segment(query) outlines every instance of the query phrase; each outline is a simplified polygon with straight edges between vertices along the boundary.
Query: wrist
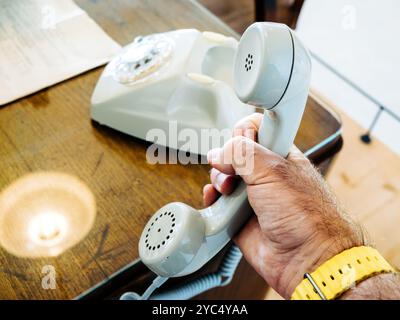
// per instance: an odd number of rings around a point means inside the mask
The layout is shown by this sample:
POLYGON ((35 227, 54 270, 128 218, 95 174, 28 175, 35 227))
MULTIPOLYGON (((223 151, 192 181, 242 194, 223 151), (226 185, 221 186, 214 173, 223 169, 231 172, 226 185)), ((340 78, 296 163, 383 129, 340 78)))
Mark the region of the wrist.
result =
POLYGON ((399 274, 395 273, 384 273, 375 275, 362 281, 348 290, 339 297, 340 300, 375 300, 379 299, 381 300, 396 299, 396 300, 400 299, 400 279, 399 274))
POLYGON ((287 280, 282 281, 282 291, 283 295, 286 299, 290 299, 291 296, 295 289, 303 279, 305 273, 311 273, 324 263, 334 256, 350 248, 364 245, 362 238, 354 237, 343 237, 338 236, 334 237, 317 237, 302 247, 296 255, 294 255, 287 267, 282 277, 287 280))

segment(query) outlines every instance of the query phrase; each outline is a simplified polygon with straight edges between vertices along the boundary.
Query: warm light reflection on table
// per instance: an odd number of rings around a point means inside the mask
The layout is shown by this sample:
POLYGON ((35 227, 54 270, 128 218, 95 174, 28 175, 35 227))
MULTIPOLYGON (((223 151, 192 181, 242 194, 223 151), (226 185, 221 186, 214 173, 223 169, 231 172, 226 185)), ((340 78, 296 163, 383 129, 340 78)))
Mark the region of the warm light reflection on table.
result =
POLYGON ((39 172, 29 174, 15 181, 0 193, 0 245, 13 255, 33 258, 38 257, 55 256, 60 254, 80 241, 87 235, 93 225, 96 213, 95 200, 91 191, 84 183, 77 178, 64 173, 52 172, 39 172))

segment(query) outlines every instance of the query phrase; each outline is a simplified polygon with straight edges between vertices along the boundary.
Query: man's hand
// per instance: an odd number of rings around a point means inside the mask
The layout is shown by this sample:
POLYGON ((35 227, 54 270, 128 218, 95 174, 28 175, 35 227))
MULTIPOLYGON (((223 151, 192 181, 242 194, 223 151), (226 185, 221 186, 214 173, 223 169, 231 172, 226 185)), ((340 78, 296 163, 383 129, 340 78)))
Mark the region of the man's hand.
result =
POLYGON ((321 176, 304 155, 294 146, 286 160, 255 142, 262 115, 254 113, 237 124, 234 137, 220 149, 212 149, 208 155, 209 162, 213 168, 210 175, 212 184, 204 186, 204 202, 207 207, 214 202, 220 194, 228 194, 233 191, 239 174, 247 185, 248 198, 255 214, 235 239, 246 259, 265 280, 279 293, 288 299, 302 279, 305 272, 311 272, 328 259, 346 249, 365 244, 362 229, 340 210, 335 199, 321 176), (242 156, 246 164, 251 165, 252 170, 246 170, 237 158, 237 153, 242 156))

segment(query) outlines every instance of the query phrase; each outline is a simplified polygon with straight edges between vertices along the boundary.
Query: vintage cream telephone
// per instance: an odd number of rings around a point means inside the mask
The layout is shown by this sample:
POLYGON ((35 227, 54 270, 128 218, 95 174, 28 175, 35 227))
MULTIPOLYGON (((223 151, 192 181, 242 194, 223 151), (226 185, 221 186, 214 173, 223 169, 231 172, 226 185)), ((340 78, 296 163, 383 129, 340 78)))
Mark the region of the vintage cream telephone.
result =
MULTIPOLYGON (((240 108, 246 109, 246 102, 265 109, 262 123, 258 136, 259 143, 286 158, 297 132, 305 106, 308 94, 311 68, 311 61, 308 52, 292 30, 285 25, 265 22, 252 24, 243 34, 237 47, 232 39, 223 37, 216 39, 223 42, 222 51, 234 49, 234 54, 230 54, 233 70, 230 76, 225 64, 220 68, 218 60, 211 62, 208 68, 203 68, 196 59, 189 62, 197 72, 194 77, 198 85, 196 89, 190 84, 182 87, 186 90, 204 90, 204 85, 212 81, 215 86, 214 77, 221 77, 229 86, 222 85, 222 80, 214 88, 205 90, 223 98, 217 104, 220 112, 234 113, 238 111, 241 118, 240 108), (238 103, 228 92, 230 84, 242 102, 238 103)), ((248 202, 245 186, 242 182, 230 196, 221 196, 212 206, 197 210, 183 203, 176 202, 165 205, 154 214, 145 227, 139 242, 139 255, 144 264, 162 279, 187 275, 199 269, 223 248, 247 220, 251 212, 248 202)), ((121 124, 117 117, 112 121, 103 114, 107 93, 104 86, 113 86, 111 79, 104 79, 105 83, 100 83, 94 98, 93 117, 118 129, 135 135, 131 129, 134 125, 128 116, 121 124)), ((135 66, 124 66, 114 76, 121 82, 139 81, 146 76, 140 73, 132 77, 130 71, 135 70, 135 66)), ((167 41, 158 45, 170 48, 161 55, 155 55, 154 67, 161 73, 161 69, 169 67, 160 65, 161 61, 166 60, 173 50, 179 49, 167 41)), ((123 106, 129 88, 119 88, 117 106, 117 112, 127 115, 132 114, 133 110, 123 106)), ((156 90, 153 95, 154 100, 165 92, 162 85, 155 87, 142 87, 151 90, 156 90)), ((154 108, 151 112, 155 119, 152 125, 156 126, 159 115, 154 108)), ((179 79, 176 81, 190 81, 190 79, 179 79)), ((223 56, 228 56, 226 52, 219 52, 223 56)), ((192 113, 191 118, 201 114, 192 113)), ((182 98, 185 92, 180 92, 182 98)), ((187 110, 181 110, 183 115, 187 110)), ((201 122, 202 118, 194 120, 201 122)), ((173 64, 178 62, 169 60, 173 64)), ((207 41, 202 39, 196 41, 207 41)), ((157 104, 155 100, 153 107, 157 104)), ((140 100, 140 96, 135 97, 140 100)))
POLYGON ((107 65, 95 88, 91 101, 91 116, 95 121, 136 137, 165 146, 205 156, 211 148, 219 147, 226 141, 218 135, 224 129, 231 129, 238 120, 255 111, 253 106, 247 105, 238 98, 233 89, 234 82, 233 75, 234 58, 238 44, 237 39, 210 32, 200 32, 194 29, 185 29, 142 37, 138 37, 107 65), (188 128, 198 137, 202 136, 202 129, 219 129, 208 131, 208 143, 187 143, 170 136, 176 131, 169 128, 175 122, 177 132, 184 132, 188 128), (150 133, 154 129, 164 132, 165 139, 158 139, 150 133))
MULTIPOLYGON (((284 157, 286 157, 297 133, 307 99, 310 79, 311 61, 307 51, 293 32, 286 25, 271 23, 255 23, 248 28, 240 39, 234 62, 234 88, 240 99, 266 109, 258 136, 259 143, 284 157)), ((201 210, 197 210, 183 203, 178 202, 167 204, 156 212, 146 225, 139 242, 139 253, 144 264, 161 277, 176 277, 192 273, 200 268, 224 247, 248 218, 251 211, 248 203, 244 182, 229 196, 222 196, 211 206, 201 210)))

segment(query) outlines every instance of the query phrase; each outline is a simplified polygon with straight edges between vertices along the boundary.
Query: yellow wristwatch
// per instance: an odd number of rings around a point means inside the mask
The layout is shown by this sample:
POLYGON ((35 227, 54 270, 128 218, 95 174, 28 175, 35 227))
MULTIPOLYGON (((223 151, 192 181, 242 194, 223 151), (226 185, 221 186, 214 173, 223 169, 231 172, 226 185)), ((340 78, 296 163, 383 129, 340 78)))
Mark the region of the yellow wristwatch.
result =
POLYGON ((346 250, 328 260, 310 274, 306 273, 303 280, 296 288, 291 297, 292 300, 329 300, 334 299, 339 296, 351 287, 359 282, 376 274, 396 272, 394 268, 381 256, 377 250, 371 247, 361 246, 346 250))

